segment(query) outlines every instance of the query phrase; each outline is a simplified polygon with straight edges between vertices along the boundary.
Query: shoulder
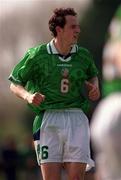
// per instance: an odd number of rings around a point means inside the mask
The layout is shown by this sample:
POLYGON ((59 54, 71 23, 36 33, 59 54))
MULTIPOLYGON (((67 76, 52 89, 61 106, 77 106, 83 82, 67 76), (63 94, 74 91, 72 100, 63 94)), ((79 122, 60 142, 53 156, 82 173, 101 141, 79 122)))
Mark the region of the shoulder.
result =
POLYGON ((20 66, 28 64, 27 65, 33 66, 32 65, 37 63, 41 61, 39 61, 37 60, 43 59, 44 54, 47 54, 46 45, 47 44, 41 44, 34 47, 30 48, 26 51, 26 52, 24 56, 20 61, 19 64, 20 66))
POLYGON ((90 51, 86 48, 79 46, 78 47, 78 54, 85 57, 91 57, 92 55, 90 51))
POLYGON ((31 58, 34 58, 38 56, 39 54, 39 56, 43 54, 46 54, 47 52, 47 47, 46 49, 47 44, 41 44, 34 47, 30 48, 29 48, 27 52, 31 58))
POLYGON ((78 52, 80 59, 83 59, 83 62, 89 65, 92 64, 94 64, 94 59, 92 53, 86 48, 82 47, 78 47, 78 52))

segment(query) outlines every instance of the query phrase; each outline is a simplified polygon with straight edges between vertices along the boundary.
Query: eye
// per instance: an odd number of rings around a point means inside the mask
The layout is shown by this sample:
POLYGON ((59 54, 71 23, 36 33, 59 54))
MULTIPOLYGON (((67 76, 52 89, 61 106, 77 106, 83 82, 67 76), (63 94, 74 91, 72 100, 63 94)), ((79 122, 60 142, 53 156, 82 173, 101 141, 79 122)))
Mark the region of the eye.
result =
POLYGON ((72 29, 76 29, 76 28, 80 29, 80 25, 72 25, 71 27, 72 29))
POLYGON ((73 30, 74 29, 76 28, 76 25, 73 25, 71 26, 73 30))

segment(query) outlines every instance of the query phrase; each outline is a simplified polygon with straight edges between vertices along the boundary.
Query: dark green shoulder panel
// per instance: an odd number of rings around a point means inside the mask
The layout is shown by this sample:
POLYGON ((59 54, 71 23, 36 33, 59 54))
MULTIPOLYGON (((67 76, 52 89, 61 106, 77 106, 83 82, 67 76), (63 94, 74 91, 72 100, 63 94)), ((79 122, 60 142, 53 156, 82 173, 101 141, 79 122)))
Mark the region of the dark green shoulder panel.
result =
POLYGON ((28 52, 31 58, 37 58, 35 57, 40 56, 40 54, 46 54, 47 52, 47 47, 46 49, 47 44, 42 44, 40 45, 39 45, 35 47, 29 49, 28 52))

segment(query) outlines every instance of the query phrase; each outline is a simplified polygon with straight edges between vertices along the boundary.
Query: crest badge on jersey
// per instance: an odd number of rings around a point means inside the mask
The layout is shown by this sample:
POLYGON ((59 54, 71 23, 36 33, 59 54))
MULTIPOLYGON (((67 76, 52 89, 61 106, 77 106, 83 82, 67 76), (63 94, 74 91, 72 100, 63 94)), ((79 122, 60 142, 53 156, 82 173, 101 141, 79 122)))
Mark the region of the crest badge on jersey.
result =
POLYGON ((63 68, 61 71, 62 76, 65 78, 67 78, 69 74, 69 70, 67 68, 63 68))

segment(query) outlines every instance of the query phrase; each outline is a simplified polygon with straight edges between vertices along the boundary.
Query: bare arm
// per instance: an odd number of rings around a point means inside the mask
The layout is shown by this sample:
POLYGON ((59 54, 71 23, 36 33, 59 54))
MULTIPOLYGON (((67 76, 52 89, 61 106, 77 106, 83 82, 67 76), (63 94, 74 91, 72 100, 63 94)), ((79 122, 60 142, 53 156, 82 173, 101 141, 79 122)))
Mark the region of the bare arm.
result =
POLYGON ((100 96, 99 82, 97 77, 94 77, 88 81, 85 82, 88 92, 89 99, 93 101, 98 100, 100 96))
POLYGON ((28 102, 29 104, 33 104, 37 106, 43 101, 44 101, 45 97, 45 96, 37 92, 33 94, 29 93, 23 86, 19 85, 18 85, 11 83, 10 88, 13 93, 18 97, 28 102))

